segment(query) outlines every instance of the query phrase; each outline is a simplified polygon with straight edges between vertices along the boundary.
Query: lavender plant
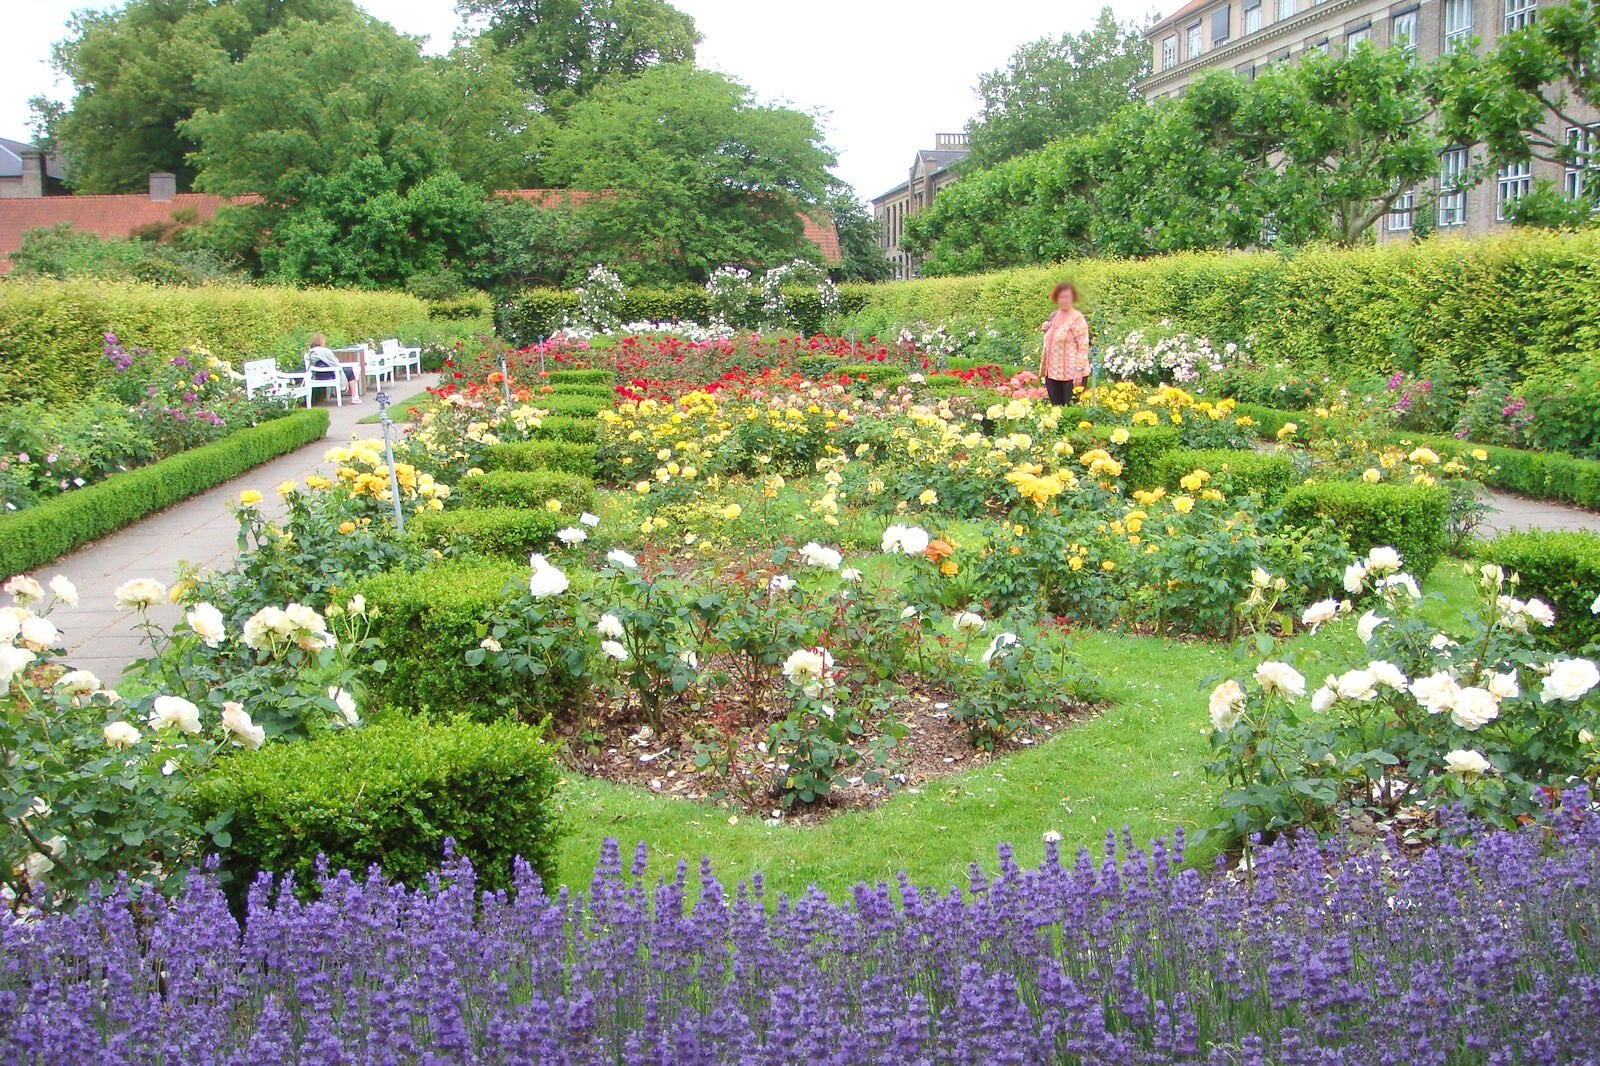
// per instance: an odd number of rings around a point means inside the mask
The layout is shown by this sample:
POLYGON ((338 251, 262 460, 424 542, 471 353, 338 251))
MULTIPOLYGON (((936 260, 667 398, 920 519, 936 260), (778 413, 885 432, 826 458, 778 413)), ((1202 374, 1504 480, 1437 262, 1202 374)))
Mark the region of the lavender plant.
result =
POLYGON ((681 862, 673 880, 647 886, 643 845, 626 873, 616 842, 608 842, 588 893, 546 893, 524 863, 512 892, 477 893, 472 867, 452 857, 428 887, 411 891, 371 874, 324 873, 316 902, 298 902, 287 883, 257 882, 241 927, 211 877, 193 877, 179 898, 133 900, 126 886, 73 912, 25 922, 0 916, 0 1052, 8 1062, 383 1063, 925 1064, 1006 1063, 1408 1064, 1597 1062, 1594 1014, 1599 1001, 1600 825, 1585 794, 1574 793, 1534 827, 1455 834, 1419 855, 1303 838, 1257 851, 1249 876, 1210 876, 1183 865, 1183 837, 1139 851, 1108 834, 1104 855, 1065 862, 1052 841, 1039 868, 1025 871, 1005 846, 994 877, 974 867, 966 892, 862 884, 842 903, 817 892, 769 900, 759 876, 729 891, 703 862, 697 884, 681 862))

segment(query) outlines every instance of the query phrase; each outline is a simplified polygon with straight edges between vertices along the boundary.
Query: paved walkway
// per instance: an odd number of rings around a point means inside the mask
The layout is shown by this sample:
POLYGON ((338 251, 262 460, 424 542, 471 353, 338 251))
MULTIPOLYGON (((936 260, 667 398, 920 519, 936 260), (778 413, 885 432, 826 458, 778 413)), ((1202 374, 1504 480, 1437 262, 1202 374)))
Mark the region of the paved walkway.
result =
POLYGON ((1582 530, 1600 532, 1600 514, 1565 505, 1534 500, 1506 494, 1491 493, 1488 500, 1495 510, 1486 521, 1487 527, 1496 533, 1512 530, 1582 530))
MULTIPOLYGON (((377 424, 358 425, 360 419, 377 411, 369 389, 362 404, 330 408, 330 426, 327 438, 269 462, 234 479, 84 547, 33 574, 42 583, 57 573, 68 576, 79 588, 81 603, 76 609, 58 608, 51 617, 63 632, 68 663, 90 671, 112 684, 128 663, 148 653, 143 637, 135 628, 136 614, 115 609, 115 588, 133 577, 152 577, 169 584, 175 580, 181 564, 204 568, 228 566, 236 555, 238 524, 230 509, 244 489, 263 492, 262 511, 272 516, 285 510, 275 490, 283 481, 300 480, 315 472, 328 472, 322 456, 331 445, 358 437, 379 436, 377 424)), ((435 382, 435 375, 421 375, 386 386, 397 406, 435 382)), ((172 606, 151 613, 165 625, 177 621, 180 612, 172 606)))

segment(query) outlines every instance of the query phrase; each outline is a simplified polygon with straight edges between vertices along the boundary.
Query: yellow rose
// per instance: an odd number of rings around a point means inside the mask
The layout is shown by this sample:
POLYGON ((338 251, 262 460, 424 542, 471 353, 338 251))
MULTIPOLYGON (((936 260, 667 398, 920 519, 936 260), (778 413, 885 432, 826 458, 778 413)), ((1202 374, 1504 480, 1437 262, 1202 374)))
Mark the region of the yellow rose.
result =
POLYGON ((1195 501, 1189 495, 1173 497, 1172 504, 1175 510, 1182 514, 1189 514, 1193 509, 1195 501))
POLYGON ((1118 427, 1112 431, 1110 438, 1111 442, 1116 445, 1122 445, 1127 443, 1130 437, 1130 433, 1128 429, 1124 427, 1118 427))
POLYGON ((252 507, 258 504, 262 501, 263 497, 259 491, 253 490, 245 490, 239 494, 239 501, 242 506, 247 507, 252 507))
POLYGON ((1114 561, 1108 559, 1103 561, 1101 564, 1101 569, 1105 572, 1110 572, 1115 569, 1115 565, 1114 561))
POLYGON ((937 503, 938 499, 938 495, 933 489, 926 489, 918 497, 919 502, 924 505, 931 506, 937 503))
POLYGON ((277 491, 280 497, 284 497, 296 491, 298 487, 297 482, 293 480, 288 480, 283 482, 278 486, 277 491))
POLYGON ((562 504, 560 500, 556 499, 549 499, 545 506, 547 510, 552 513, 559 513, 562 509, 562 504))
POLYGON ((1474 460, 1481 462, 1487 461, 1489 456, 1485 448, 1476 448, 1472 450, 1471 455, 1474 460))
POLYGON ((720 513, 723 518, 730 521, 738 519, 742 514, 742 506, 736 503, 731 503, 722 509, 720 513))
POLYGON ((353 521, 347 520, 338 525, 338 531, 342 534, 351 534, 356 530, 357 526, 353 521))
POLYGON ((1367 468, 1362 475, 1363 480, 1368 483, 1376 483, 1382 480, 1382 473, 1376 468, 1367 468))

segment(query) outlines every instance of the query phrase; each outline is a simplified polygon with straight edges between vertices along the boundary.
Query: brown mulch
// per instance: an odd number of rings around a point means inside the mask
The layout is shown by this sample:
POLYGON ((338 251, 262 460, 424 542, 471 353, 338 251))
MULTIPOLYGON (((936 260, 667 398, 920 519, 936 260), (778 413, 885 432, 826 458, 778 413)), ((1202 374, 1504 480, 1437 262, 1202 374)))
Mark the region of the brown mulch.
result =
POLYGON ((1096 713, 1094 706, 1064 702, 1057 713, 1038 713, 989 752, 974 747, 966 726, 949 718, 951 694, 917 680, 885 713, 863 720, 864 733, 853 745, 864 753, 891 719, 906 729, 882 767, 870 766, 867 756, 847 769, 826 798, 809 806, 797 802, 785 809, 773 790, 774 762, 758 747, 766 742, 768 722, 779 720, 786 709, 776 697, 765 702, 769 713, 752 716, 746 700, 728 701, 722 689, 703 706, 689 699, 665 709, 660 734, 645 726, 638 707, 615 701, 596 718, 558 723, 557 732, 565 744, 564 760, 577 771, 612 782, 633 785, 658 795, 715 802, 740 813, 796 824, 815 824, 841 813, 875 808, 899 791, 920 789, 926 784, 1040 744, 1096 713), (706 767, 697 766, 697 753, 711 747, 734 754, 731 774, 725 757, 706 767), (872 784, 864 776, 875 767, 886 779, 872 784))

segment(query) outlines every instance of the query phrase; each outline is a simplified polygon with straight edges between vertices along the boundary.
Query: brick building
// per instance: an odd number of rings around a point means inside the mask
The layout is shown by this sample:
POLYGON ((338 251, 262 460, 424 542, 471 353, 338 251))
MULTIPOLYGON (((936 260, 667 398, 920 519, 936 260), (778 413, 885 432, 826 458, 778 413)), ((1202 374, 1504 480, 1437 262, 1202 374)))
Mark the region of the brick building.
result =
MULTIPOLYGON (((1456 47, 1492 48, 1501 35, 1536 22, 1539 10, 1562 0, 1206 0, 1193 0, 1145 32, 1152 49, 1152 67, 1141 87, 1148 101, 1180 95, 1197 76, 1218 68, 1246 77, 1313 52, 1339 53, 1365 41, 1378 48, 1409 48, 1426 62, 1456 47)), ((1536 180, 1547 179, 1573 196, 1582 191, 1585 172, 1536 160, 1500 170, 1493 180, 1474 186, 1456 187, 1455 180, 1479 160, 1479 147, 1461 144, 1441 152, 1438 174, 1428 189, 1437 196, 1432 223, 1440 233, 1486 233, 1508 227, 1506 205, 1530 190, 1536 180)), ((1580 125, 1546 131, 1584 150, 1600 150, 1600 113, 1590 109, 1576 114, 1580 125)), ((1404 238, 1411 233, 1424 200, 1412 192, 1377 228, 1380 238, 1404 238)))
POLYGON ((920 263, 899 247, 906 221, 931 205, 938 192, 959 177, 951 168, 967 157, 969 151, 966 133, 942 133, 935 136, 935 148, 917 151, 906 181, 872 200, 874 215, 880 225, 880 242, 885 254, 895 265, 897 277, 908 278, 917 276, 920 263))

